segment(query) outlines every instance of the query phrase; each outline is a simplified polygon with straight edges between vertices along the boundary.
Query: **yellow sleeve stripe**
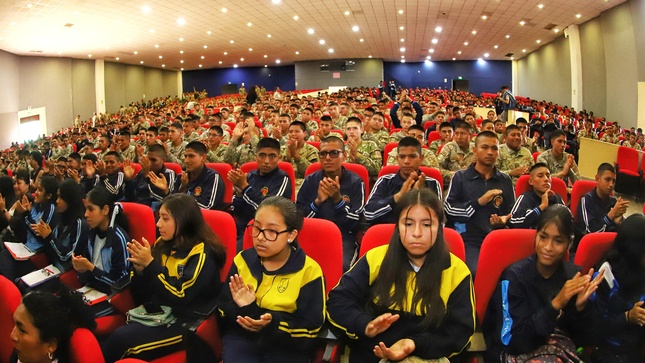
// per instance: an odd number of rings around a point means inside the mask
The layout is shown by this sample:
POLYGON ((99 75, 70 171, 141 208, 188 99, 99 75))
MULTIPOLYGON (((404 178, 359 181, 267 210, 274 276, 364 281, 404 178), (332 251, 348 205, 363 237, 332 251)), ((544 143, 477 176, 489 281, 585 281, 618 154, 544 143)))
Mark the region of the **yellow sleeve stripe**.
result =
POLYGON ((351 339, 355 339, 354 340, 358 339, 358 336, 354 334, 349 332, 345 327, 337 323, 332 319, 329 316, 329 314, 327 314, 327 320, 334 326, 344 331, 347 336, 351 339))
POLYGON ((312 329, 302 328, 291 328, 290 330, 288 323, 286 322, 280 322, 279 324, 279 328, 284 328, 285 330, 283 331, 294 332, 301 332, 316 333, 320 331, 320 327, 312 329))
POLYGON ((313 330, 312 333, 302 332, 299 331, 304 330, 306 331, 306 329, 296 329, 294 330, 288 329, 282 326, 279 326, 278 329, 287 333, 291 335, 291 337, 296 338, 316 338, 320 329, 320 328, 313 330))
POLYGON ((166 339, 147 343, 142 345, 137 346, 127 349, 124 354, 124 358, 126 356, 139 354, 142 352, 156 349, 172 345, 182 343, 182 334, 177 336, 171 337, 166 339))
POLYGON ((200 273, 205 261, 206 257, 206 253, 200 253, 198 262, 194 272, 192 278, 186 281, 182 284, 180 289, 176 288, 167 282, 163 273, 162 273, 157 276, 167 290, 174 295, 180 298, 185 297, 185 290, 193 286, 199 276, 200 273))

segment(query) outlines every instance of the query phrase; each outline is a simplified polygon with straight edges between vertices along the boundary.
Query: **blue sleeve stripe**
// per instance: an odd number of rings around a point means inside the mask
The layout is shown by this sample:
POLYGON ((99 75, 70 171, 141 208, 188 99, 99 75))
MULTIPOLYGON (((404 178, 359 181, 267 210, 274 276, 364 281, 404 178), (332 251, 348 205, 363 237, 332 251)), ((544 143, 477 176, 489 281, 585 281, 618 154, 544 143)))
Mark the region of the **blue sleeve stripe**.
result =
POLYGON ((501 340, 504 345, 508 346, 512 338, 511 328, 512 330, 513 321, 509 310, 508 293, 508 289, 509 281, 504 279, 501 283, 502 304, 503 314, 503 322, 501 332, 501 340))

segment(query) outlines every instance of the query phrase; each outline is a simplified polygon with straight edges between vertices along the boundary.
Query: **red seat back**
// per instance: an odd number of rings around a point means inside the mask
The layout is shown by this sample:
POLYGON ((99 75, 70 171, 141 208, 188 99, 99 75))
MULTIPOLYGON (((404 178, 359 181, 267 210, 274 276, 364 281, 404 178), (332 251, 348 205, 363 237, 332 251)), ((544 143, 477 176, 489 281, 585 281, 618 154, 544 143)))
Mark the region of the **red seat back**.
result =
POLYGON ((586 273, 595 265, 600 261, 606 251, 612 246, 616 236, 617 232, 600 232, 596 233, 589 233, 584 236, 579 243, 574 260, 574 264, 580 266, 582 269, 582 273, 586 273))
MULTIPOLYGON (((368 251, 373 248, 389 243, 395 228, 395 224, 378 224, 370 227, 363 236, 359 252, 359 257, 361 257, 368 251)), ((448 246, 450 252, 463 261, 465 261, 465 248, 463 240, 459 233, 452 229, 448 228, 444 228, 444 238, 448 246)))
MULTIPOLYGON (((439 184, 443 192, 443 179, 441 173, 438 169, 429 167, 421 166, 419 169, 427 176, 434 178, 439 184)), ((399 169, 399 165, 387 165, 380 169, 378 176, 379 179, 382 176, 387 174, 398 173, 399 169)))
POLYGON ((398 146, 398 142, 390 142, 386 144, 384 148, 383 159, 383 166, 385 166, 387 165, 387 161, 389 154, 392 150, 398 146))
MULTIPOLYGON (((340 230, 333 222, 327 220, 314 218, 305 218, 303 226, 297 237, 298 242, 307 255, 319 264, 325 277, 325 286, 327 294, 337 284, 343 272, 342 237, 340 230)), ((243 245, 244 249, 253 248, 252 236, 245 232, 243 245)))
POLYGON ((318 150, 320 150, 320 142, 318 141, 307 141, 306 143, 310 145, 315 147, 318 150))
MULTIPOLYGON (((292 165, 288 162, 280 161, 278 166, 281 170, 285 171, 291 180, 292 192, 291 200, 295 202, 296 200, 296 191, 295 176, 295 172, 292 165)), ((240 166, 240 169, 245 173, 247 173, 258 168, 257 166, 257 162, 248 162, 240 166)), ((319 164, 318 162, 313 164, 319 164)))
POLYGON ((20 305, 21 299, 21 294, 15 284, 7 279, 3 276, 0 276, 0 363, 8 363, 13 350, 13 342, 10 336, 14 326, 13 315, 16 309, 20 305))
POLYGON ((572 191, 570 209, 574 218, 574 222, 578 220, 578 206, 583 195, 592 190, 596 188, 597 183, 596 181, 582 180, 578 180, 573 184, 572 191))
POLYGON ((440 140, 441 139, 441 135, 439 131, 431 131, 428 135, 428 143, 430 143, 436 140, 440 140))
POLYGON ((128 233, 131 239, 135 239, 141 243, 142 237, 144 237, 152 244, 156 241, 156 224, 154 215, 151 208, 148 206, 141 204, 129 202, 122 202, 120 203, 123 208, 123 212, 128 222, 128 233))
POLYGON ((72 363, 104 363, 105 361, 99 344, 95 336, 90 330, 83 328, 79 328, 74 331, 69 343, 70 361, 72 363))
POLYGON ((225 281, 237 251, 236 250, 236 226, 235 221, 231 215, 223 211, 211 210, 206 210, 202 209, 201 211, 206 222, 213 232, 217 235, 224 246, 226 251, 226 261, 220 272, 221 281, 225 281))
POLYGON ((638 150, 631 148, 620 146, 617 153, 616 163, 619 167, 619 171, 623 172, 626 171, 629 173, 634 173, 638 176, 639 170, 638 162, 639 156, 638 150))
POLYGON ((223 202, 226 204, 231 204, 233 195, 233 184, 228 180, 227 175, 232 169, 231 165, 226 163, 205 163, 206 167, 210 168, 218 173, 223 182, 225 187, 224 192, 223 202))
POLYGON ((179 164, 170 162, 165 162, 164 164, 166 168, 173 170, 177 176, 183 172, 181 167, 179 164))
MULTIPOLYGON (((568 203, 568 193, 566 183, 562 179, 556 178, 552 178, 551 186, 551 190, 555 193, 559 195, 562 199, 565 205, 568 203)), ((528 190, 532 190, 532 187, 529 183, 530 175, 522 175, 518 178, 515 189, 515 194, 517 198, 519 196, 528 190)))
POLYGON ((493 231, 486 236, 482 244, 479 257, 477 272, 474 283, 474 288, 476 300, 476 307, 478 322, 482 323, 486 312, 488 303, 497 285, 502 272, 509 266, 514 263, 531 255, 535 252, 535 230, 525 229, 500 229, 493 231))

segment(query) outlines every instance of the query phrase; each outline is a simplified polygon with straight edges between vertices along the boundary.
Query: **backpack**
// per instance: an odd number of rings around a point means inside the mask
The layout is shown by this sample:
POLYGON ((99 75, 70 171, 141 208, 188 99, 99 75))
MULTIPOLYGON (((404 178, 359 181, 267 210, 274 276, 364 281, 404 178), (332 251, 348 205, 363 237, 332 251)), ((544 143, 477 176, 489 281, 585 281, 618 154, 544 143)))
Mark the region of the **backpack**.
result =
POLYGON ((517 107, 517 103, 515 98, 510 92, 506 91, 505 93, 509 96, 508 110, 515 110, 517 107))

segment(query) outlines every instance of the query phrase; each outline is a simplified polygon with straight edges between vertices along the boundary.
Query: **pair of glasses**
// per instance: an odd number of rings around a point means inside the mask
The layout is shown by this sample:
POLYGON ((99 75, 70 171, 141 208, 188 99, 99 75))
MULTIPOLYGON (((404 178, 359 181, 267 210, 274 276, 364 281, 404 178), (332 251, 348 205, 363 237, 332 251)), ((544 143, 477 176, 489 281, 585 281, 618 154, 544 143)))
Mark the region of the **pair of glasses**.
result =
POLYGON ((276 241, 279 235, 285 233, 290 232, 290 230, 286 229, 282 231, 278 231, 271 229, 262 229, 252 224, 247 225, 247 231, 251 237, 258 237, 262 233, 266 240, 271 242, 276 241))
POLYGON ((330 151, 321 151, 318 153, 319 157, 319 158, 324 159, 328 156, 329 156, 332 158, 338 158, 342 152, 343 151, 337 150, 332 150, 330 151))

